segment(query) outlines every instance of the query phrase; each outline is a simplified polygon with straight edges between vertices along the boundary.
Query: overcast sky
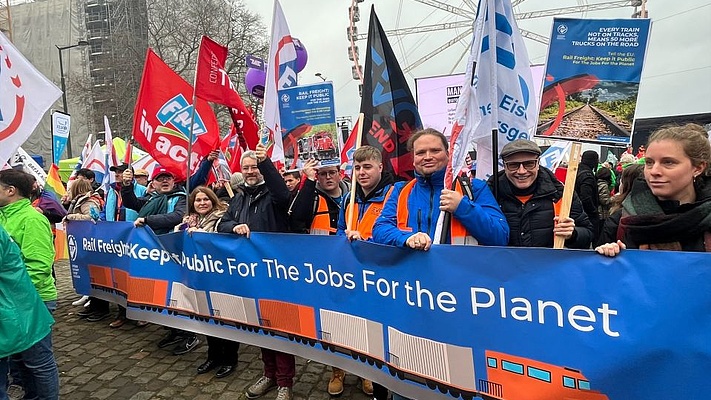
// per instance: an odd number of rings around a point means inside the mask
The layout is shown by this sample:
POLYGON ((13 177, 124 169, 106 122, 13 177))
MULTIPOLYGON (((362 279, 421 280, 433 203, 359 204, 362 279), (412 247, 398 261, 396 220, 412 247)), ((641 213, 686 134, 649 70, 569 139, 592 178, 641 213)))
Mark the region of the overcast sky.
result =
MULTIPOLYGON (((637 114, 638 118, 711 112, 711 0, 649 0, 648 6, 652 27, 645 67, 642 77, 637 114)), ((352 62, 348 60, 346 29, 349 23, 348 16, 349 0, 280 0, 292 35, 303 42, 309 53, 307 66, 299 76, 300 85, 321 81, 314 73, 320 73, 334 84, 337 116, 356 116, 359 110, 358 82, 351 78, 352 62)), ((367 0, 359 4, 361 19, 357 24, 359 33, 367 33, 370 7, 375 4, 377 14, 385 30, 457 22, 466 18, 411 0, 367 0)), ((464 27, 431 33, 388 37, 403 69, 463 32, 464 27)), ((464 61, 459 61, 468 48, 471 39, 469 35, 464 41, 433 57, 407 74, 414 95, 414 78, 464 72, 464 61)), ((516 12, 541 11, 584 4, 591 5, 610 2, 610 0, 525 0, 517 7, 516 12)), ((519 27, 546 37, 550 36, 552 17, 519 20, 519 27)), ((270 33, 273 8, 272 0, 242 0, 249 9, 261 15, 270 33)), ((568 17, 607 18, 629 18, 633 11, 632 7, 564 15, 568 17)), ((546 57, 546 46, 526 40, 529 56, 533 64, 544 64, 546 57)), ((471 10, 462 0, 442 2, 466 10, 471 10)), ((357 43, 363 56, 366 44, 365 40, 357 43)))

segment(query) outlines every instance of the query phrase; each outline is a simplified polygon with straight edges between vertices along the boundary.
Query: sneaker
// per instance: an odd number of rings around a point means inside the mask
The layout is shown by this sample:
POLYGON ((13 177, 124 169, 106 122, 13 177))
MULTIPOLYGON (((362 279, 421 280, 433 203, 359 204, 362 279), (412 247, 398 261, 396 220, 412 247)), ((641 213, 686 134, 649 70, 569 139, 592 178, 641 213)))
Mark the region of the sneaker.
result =
POLYGON ((89 322, 97 322, 102 320, 106 318, 110 315, 108 311, 105 312, 99 311, 93 313, 85 319, 89 322))
POLYGON ((369 396, 372 396, 374 390, 372 381, 366 379, 362 379, 362 381, 361 388, 364 393, 369 396))
POLYGON ((343 385, 345 377, 345 371, 335 367, 332 367, 332 375, 328 384, 328 393, 332 396, 337 396, 343 393, 344 389, 343 385))
POLYGON ((7 389, 7 394, 9 399, 12 400, 20 400, 24 398, 25 397, 25 393, 24 388, 20 386, 15 384, 11 384, 7 389))
POLYGON ((200 343, 200 341, 197 337, 193 335, 183 339, 174 349, 172 353, 174 355, 180 355, 185 354, 191 351, 197 347, 200 343))
POLYGON ((74 306, 79 306, 83 305, 89 300, 89 296, 88 296, 85 295, 71 303, 74 306))
POLYGON ((178 335, 174 330, 170 330, 158 343, 158 348, 162 348, 176 344, 182 341, 184 338, 178 335))
POLYGON ((261 376, 259 380, 250 386, 247 390, 245 395, 248 399, 252 399, 257 398, 265 394, 271 390, 277 387, 276 380, 265 376, 261 376))
POLYGON ((275 400, 293 400, 293 397, 292 388, 288 387, 278 387, 278 391, 275 400))

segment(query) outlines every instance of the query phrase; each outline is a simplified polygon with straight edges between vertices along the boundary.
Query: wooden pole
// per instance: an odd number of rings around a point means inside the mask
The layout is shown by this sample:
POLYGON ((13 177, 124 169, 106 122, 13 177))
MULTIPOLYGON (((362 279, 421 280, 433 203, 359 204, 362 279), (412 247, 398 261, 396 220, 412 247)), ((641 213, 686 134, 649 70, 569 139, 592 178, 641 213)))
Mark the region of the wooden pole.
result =
MULTIPOLYGON (((355 197, 357 186, 357 179, 355 175, 355 171, 353 165, 355 160, 351 160, 352 172, 351 187, 349 203, 348 212, 346 220, 347 230, 352 230, 353 225, 357 225, 357 221, 353 221, 355 202, 355 197)), ((358 127, 355 145, 356 150, 360 147, 362 138, 363 128, 364 114, 360 113, 357 121, 358 127)))
MULTIPOLYGON (((581 149, 581 143, 577 142, 573 142, 571 147, 569 160, 566 177, 563 195, 559 217, 559 220, 565 218, 569 217, 574 191, 576 178, 580 159, 581 149)), ((565 239, 556 235, 554 238, 554 249, 560 249, 564 248, 565 239)))

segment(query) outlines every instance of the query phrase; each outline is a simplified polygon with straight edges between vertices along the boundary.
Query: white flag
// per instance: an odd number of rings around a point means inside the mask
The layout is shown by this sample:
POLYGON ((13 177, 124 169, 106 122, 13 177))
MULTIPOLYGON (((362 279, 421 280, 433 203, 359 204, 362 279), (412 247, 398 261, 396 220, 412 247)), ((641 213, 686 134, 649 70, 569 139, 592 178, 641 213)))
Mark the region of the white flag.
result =
POLYGON ((105 114, 104 118, 105 132, 105 139, 106 167, 104 178, 102 182, 102 187, 106 193, 108 192, 110 185, 116 181, 114 174, 110 170, 111 167, 120 165, 113 142, 112 132, 109 123, 108 117, 105 114))
POLYGON ((61 90, 38 71, 34 67, 14 46, 1 32, 0 34, 0 164, 5 162, 29 137, 39 123, 44 114, 61 95, 61 90))
POLYGON ((510 0, 481 0, 477 17, 474 23, 474 32, 466 77, 458 103, 453 130, 453 137, 458 133, 457 144, 453 140, 452 157, 453 172, 457 172, 461 169, 469 147, 473 142, 477 144, 477 178, 486 178, 495 171, 491 153, 492 131, 498 128, 498 150, 511 141, 518 139, 531 139, 536 126, 538 109, 530 67, 530 63, 524 42, 516 23, 510 0), (495 9, 495 18, 488 19, 490 9, 495 9))
POLYGON ((263 116, 266 126, 269 130, 273 146, 271 150, 271 160, 284 162, 284 156, 282 140, 282 128, 280 120, 278 91, 282 89, 297 85, 296 58, 296 48, 279 1, 275 0, 273 13, 271 41, 268 61, 263 112, 263 116))
POLYGON ((95 173, 95 182, 102 182, 105 174, 107 170, 106 163, 106 158, 104 150, 102 150, 101 145, 97 139, 88 156, 84 159, 82 164, 82 168, 87 168, 95 173))

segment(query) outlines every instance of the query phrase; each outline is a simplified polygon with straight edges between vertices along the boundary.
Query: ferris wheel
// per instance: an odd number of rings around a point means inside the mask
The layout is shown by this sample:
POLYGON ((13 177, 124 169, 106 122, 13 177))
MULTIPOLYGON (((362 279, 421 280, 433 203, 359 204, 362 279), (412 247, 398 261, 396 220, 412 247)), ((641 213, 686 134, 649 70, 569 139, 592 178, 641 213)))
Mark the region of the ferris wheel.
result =
MULTIPOLYGON (((404 73, 412 77, 447 75, 463 71, 470 48, 478 0, 447 1, 443 0, 390 0, 386 4, 378 3, 378 15, 404 73), (388 19, 381 12, 381 7, 387 10, 388 19), (387 25, 386 20, 392 23, 387 25)), ((526 39, 526 46, 533 65, 545 63, 552 16, 580 18, 585 17, 624 18, 646 16, 645 0, 544 0, 511 0, 521 34, 526 39)), ((363 0, 351 0, 349 11, 350 24, 347 28, 349 60, 353 62, 352 69, 353 78, 362 82, 363 69, 360 63, 359 42, 365 43, 367 39, 369 5, 363 0)))

